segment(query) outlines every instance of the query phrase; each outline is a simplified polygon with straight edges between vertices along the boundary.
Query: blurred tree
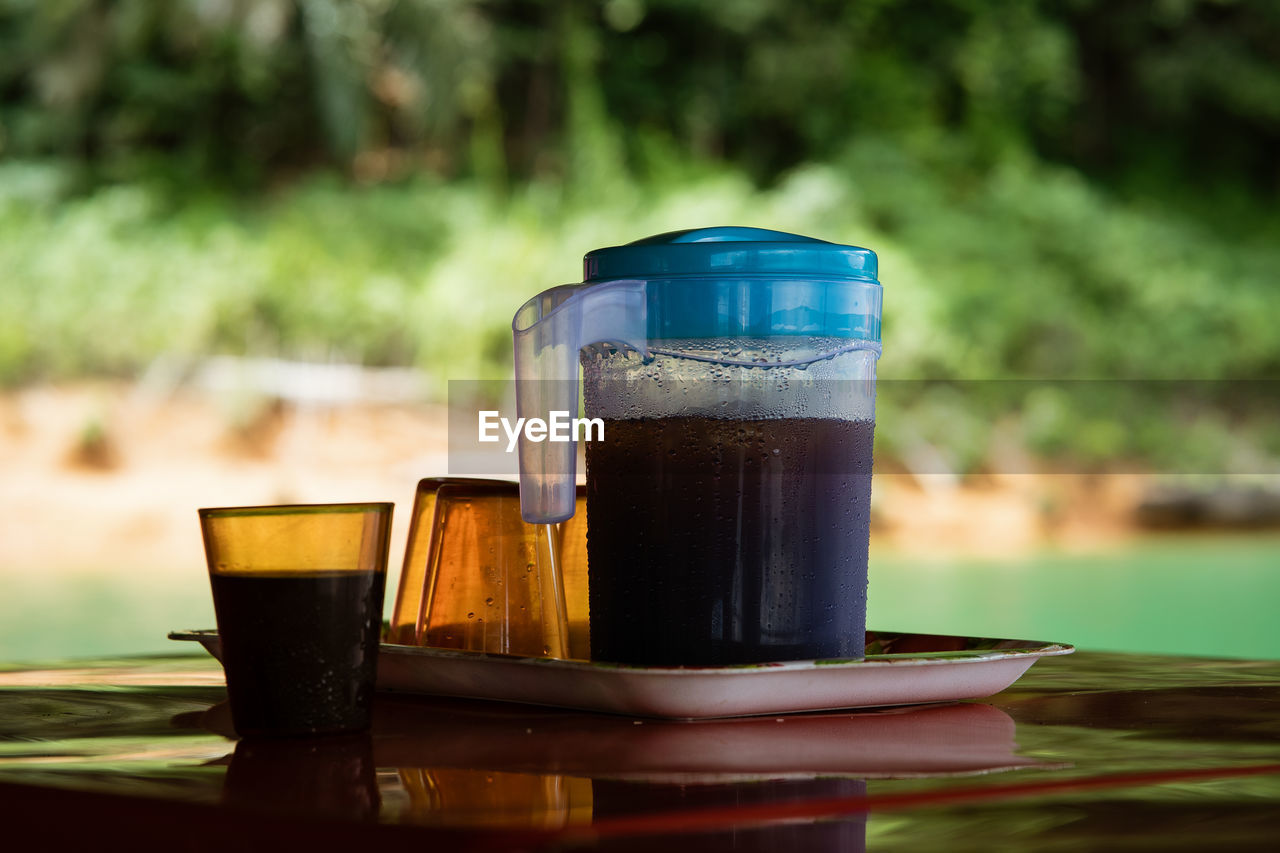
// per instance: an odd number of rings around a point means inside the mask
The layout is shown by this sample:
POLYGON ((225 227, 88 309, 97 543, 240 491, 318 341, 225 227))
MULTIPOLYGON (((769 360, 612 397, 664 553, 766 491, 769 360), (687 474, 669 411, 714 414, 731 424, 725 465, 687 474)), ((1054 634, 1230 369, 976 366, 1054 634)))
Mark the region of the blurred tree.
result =
POLYGON ((1272 198, 1280 188, 1280 159, 1273 153, 1280 148, 1280 4, 1265 2, 1166 0, 1161 2, 1078 0, 1059 4, 1076 42, 1083 88, 1080 104, 1061 136, 1040 138, 1047 153, 1085 166, 1096 175, 1141 189, 1183 187, 1199 194, 1231 181, 1259 195, 1272 198))
POLYGON ((1068 163, 1135 194, 1193 193, 1273 199, 1280 186, 1280 4, 1203 0, 994 0, 886 0, 852 3, 841 0, 637 0, 514 2, 495 0, 55 0, 0 0, 0 157, 67 157, 108 178, 145 174, 159 162, 182 178, 254 187, 324 162, 376 180, 424 168, 443 174, 473 173, 494 186, 538 176, 572 177, 592 186, 627 163, 634 171, 660 167, 654 157, 726 160, 768 183, 796 164, 837 158, 853 138, 890 133, 904 146, 943 148, 977 168, 1030 154, 1068 163))

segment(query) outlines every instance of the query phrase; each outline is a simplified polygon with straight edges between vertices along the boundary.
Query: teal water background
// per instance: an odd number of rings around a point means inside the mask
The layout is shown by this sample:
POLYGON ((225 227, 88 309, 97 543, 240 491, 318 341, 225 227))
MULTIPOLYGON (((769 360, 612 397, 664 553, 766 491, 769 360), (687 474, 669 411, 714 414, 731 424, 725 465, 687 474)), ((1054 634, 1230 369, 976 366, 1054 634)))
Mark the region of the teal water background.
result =
POLYGON ((868 626, 878 629, 1060 641, 1085 649, 1280 660, 1280 537, 1270 534, 1253 536, 1180 536, 1141 541, 1100 553, 1041 553, 1030 559, 928 562, 889 555, 871 557, 868 626))
MULTIPOLYGON (((1027 559, 926 560, 872 549, 868 626, 875 629, 1061 641, 1086 649, 1273 659, 1280 659, 1280 535, 1188 536, 1144 540, 1097 554, 1042 552, 1027 559)), ((20 573, 5 570, 0 601, 0 662, 12 663, 174 651, 183 648, 165 638, 169 630, 213 627, 215 623, 207 580, 202 574, 138 575, 125 571, 92 575, 20 573)), ((393 596, 398 576, 388 582, 388 596, 393 596)))

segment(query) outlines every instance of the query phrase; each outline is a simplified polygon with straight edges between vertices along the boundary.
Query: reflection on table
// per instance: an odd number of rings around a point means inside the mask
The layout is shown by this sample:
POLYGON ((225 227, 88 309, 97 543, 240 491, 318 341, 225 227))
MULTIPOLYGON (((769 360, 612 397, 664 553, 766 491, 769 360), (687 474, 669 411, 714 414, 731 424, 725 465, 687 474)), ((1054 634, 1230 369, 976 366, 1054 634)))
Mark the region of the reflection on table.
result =
POLYGON ((47 845, 91 841, 104 823, 146 828, 171 846, 210 850, 244 836, 384 848, 412 844, 464 849, 559 849, 579 845, 625 850, 697 845, 708 850, 834 849, 881 850, 952 846, 960 837, 973 846, 1019 849, 1108 847, 1137 834, 1156 847, 1185 844, 1200 848, 1268 846, 1280 831, 1280 664, 1084 654, 1041 662, 1011 689, 985 702, 727 720, 669 722, 463 700, 379 695, 371 735, 298 741, 233 741, 217 663, 197 657, 104 662, 0 673, 0 786, 16 826, 38 827, 47 845))
MULTIPOLYGON (((383 696, 377 708, 372 760, 385 771, 393 767, 408 798, 399 818, 429 825, 550 829, 591 825, 594 820, 689 808, 740 807, 780 800, 862 796, 866 778, 918 777, 975 774, 1038 766, 1041 762, 1015 754, 1014 721, 1000 710, 984 704, 957 704, 851 712, 690 722, 656 721, 474 701, 383 696)), ((271 808, 337 794, 345 779, 347 799, 334 805, 339 813, 355 812, 370 800, 356 771, 358 745, 347 738, 291 744, 238 744, 227 778, 227 791, 236 801, 271 808)), ((231 736, 227 706, 221 702, 199 717, 200 726, 231 736)), ((861 837, 861 819, 825 831, 846 850, 854 828, 861 837)))

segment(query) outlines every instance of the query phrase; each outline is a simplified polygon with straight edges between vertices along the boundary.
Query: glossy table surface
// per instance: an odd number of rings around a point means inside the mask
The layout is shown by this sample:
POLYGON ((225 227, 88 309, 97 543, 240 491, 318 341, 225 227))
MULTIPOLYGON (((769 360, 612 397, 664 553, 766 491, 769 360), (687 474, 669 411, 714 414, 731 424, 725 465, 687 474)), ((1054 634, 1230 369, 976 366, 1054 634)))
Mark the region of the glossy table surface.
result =
POLYGON ((523 706, 381 694, 369 736, 254 743, 232 739, 220 666, 211 658, 191 655, 77 662, 47 668, 0 668, 0 810, 12 834, 36 832, 49 846, 124 837, 134 849, 280 849, 303 844, 385 850, 391 845, 447 845, 450 850, 662 849, 743 850, 1052 849, 1274 849, 1280 839, 1280 662, 1234 661, 1082 652, 1040 661, 1011 688, 985 701, 849 712, 695 722, 663 722, 523 706))

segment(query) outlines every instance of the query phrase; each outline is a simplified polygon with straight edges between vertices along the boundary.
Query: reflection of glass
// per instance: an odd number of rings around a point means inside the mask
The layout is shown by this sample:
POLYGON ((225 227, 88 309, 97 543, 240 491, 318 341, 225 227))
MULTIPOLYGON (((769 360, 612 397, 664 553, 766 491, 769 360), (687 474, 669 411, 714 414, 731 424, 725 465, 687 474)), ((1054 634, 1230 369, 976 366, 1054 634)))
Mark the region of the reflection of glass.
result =
POLYGON ((426 478, 418 483, 401 580, 391 624, 392 643, 560 658, 588 656, 585 532, 585 524, 531 525, 520 517, 518 484, 503 481, 455 478, 426 478))
POLYGON ((552 774, 519 773, 457 768, 402 768, 399 773, 401 781, 409 795, 411 815, 416 821, 463 826, 493 826, 553 829, 590 823, 592 811, 592 779, 552 774))
POLYGON ((224 781, 223 800, 228 803, 278 813, 324 816, 328 818, 369 819, 377 815, 380 804, 371 739, 367 734, 317 739, 242 740, 237 745, 224 781))

